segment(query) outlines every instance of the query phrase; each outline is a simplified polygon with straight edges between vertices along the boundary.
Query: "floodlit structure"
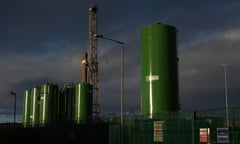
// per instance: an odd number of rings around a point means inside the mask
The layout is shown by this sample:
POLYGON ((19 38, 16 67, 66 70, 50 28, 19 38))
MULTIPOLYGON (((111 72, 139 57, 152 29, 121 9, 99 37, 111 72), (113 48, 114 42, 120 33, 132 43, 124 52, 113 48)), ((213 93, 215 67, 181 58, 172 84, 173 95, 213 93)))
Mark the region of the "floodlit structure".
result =
POLYGON ((162 112, 171 111, 179 111, 178 84, 178 62, 176 46, 176 32, 177 32, 176 28, 172 26, 159 23, 154 24, 146 26, 141 29, 141 55, 142 53, 141 62, 141 111, 145 114, 152 118, 153 114, 162 112))

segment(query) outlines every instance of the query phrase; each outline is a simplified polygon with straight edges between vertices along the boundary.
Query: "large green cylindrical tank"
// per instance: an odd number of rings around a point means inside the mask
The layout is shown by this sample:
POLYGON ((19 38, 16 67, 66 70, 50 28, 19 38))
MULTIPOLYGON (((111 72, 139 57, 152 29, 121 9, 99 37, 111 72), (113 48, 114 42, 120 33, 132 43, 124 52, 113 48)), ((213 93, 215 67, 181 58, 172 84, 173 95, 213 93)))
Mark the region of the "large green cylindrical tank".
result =
POLYGON ((54 84, 51 84, 47 83, 42 85, 41 84, 40 93, 40 117, 39 115, 40 120, 39 120, 41 125, 49 124, 53 123, 53 122, 58 120, 58 86, 54 84))
POLYGON ((171 111, 175 111, 179 110, 178 85, 178 64, 176 40, 176 35, 177 31, 175 27, 159 23, 154 24, 146 26, 141 29, 141 90, 141 109, 142 113, 146 114, 151 118, 156 114, 162 112, 171 111))
POLYGON ((92 99, 93 89, 92 85, 87 84, 83 83, 84 84, 76 84, 75 87, 75 97, 74 114, 74 118, 75 122, 80 123, 85 123, 90 121, 92 117, 92 99))

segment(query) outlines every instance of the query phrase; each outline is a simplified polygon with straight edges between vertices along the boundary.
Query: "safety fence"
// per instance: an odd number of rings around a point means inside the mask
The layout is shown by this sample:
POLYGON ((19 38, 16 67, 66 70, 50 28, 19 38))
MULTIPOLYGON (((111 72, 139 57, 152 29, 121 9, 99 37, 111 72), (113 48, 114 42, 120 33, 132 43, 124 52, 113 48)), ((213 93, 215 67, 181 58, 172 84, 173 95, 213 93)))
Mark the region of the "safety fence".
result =
MULTIPOLYGON (((135 113, 123 113, 123 121, 122 125, 120 116, 116 115, 103 116, 100 124, 89 123, 87 124, 74 124, 65 123, 60 125, 56 124, 53 126, 26 128, 22 127, 20 123, 13 125, 11 119, 5 124, 1 123, 1 135, 7 135, 2 138, 6 138, 6 144, 12 143, 12 131, 14 132, 14 127, 16 126, 17 134, 14 136, 20 141, 27 143, 25 138, 31 136, 32 138, 29 144, 40 136, 45 141, 38 141, 42 144, 51 142, 66 143, 82 141, 84 138, 90 142, 90 140, 96 140, 111 144, 205 144, 215 144, 219 143, 240 144, 240 107, 233 107, 226 110, 225 108, 202 110, 192 111, 164 112, 152 115, 135 113)), ((0 117, 1 118, 7 119, 7 117, 0 117)))
POLYGON ((203 110, 187 112, 165 112, 153 115, 149 119, 149 115, 143 114, 138 115, 130 114, 125 114, 123 124, 121 125, 119 117, 112 117, 110 116, 105 118, 105 122, 110 123, 109 130, 109 144, 153 144, 157 143, 170 144, 210 144, 225 143, 236 144, 240 144, 240 107, 234 107, 227 110, 225 108, 219 109, 215 109, 203 110))

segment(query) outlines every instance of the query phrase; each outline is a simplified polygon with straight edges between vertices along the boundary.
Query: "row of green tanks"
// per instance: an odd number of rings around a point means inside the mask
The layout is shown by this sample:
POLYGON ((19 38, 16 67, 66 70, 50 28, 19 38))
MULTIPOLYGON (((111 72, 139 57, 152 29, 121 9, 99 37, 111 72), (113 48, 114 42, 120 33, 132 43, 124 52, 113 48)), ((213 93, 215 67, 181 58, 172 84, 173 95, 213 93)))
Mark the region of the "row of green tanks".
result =
POLYGON ((22 122, 24 127, 28 127, 43 126, 60 122, 88 123, 92 118, 92 97, 93 89, 92 85, 83 83, 69 84, 65 84, 63 88, 61 88, 56 84, 47 83, 28 89, 24 91, 22 122))

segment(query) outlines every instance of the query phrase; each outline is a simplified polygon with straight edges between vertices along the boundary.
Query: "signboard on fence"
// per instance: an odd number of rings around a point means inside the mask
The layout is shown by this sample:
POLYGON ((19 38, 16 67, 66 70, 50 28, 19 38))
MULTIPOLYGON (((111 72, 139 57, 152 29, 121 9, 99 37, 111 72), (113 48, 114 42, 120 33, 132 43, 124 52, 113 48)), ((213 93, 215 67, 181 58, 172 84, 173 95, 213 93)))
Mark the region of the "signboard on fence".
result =
POLYGON ((217 142, 220 143, 229 143, 229 133, 228 128, 217 128, 217 142))
POLYGON ((163 127, 164 121, 154 121, 154 133, 153 131, 154 135, 154 142, 163 142, 163 127))
POLYGON ((200 142, 210 142, 210 128, 200 128, 200 132, 199 130, 200 134, 199 132, 200 136, 199 134, 200 142))

